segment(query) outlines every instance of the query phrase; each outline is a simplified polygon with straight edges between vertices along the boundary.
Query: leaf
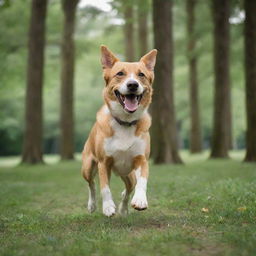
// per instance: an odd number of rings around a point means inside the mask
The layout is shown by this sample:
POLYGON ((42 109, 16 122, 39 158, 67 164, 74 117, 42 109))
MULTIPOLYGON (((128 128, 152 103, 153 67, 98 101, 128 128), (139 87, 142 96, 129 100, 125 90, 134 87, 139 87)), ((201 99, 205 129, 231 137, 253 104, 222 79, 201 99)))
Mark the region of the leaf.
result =
POLYGON ((237 212, 238 211, 242 212, 247 210, 246 206, 241 207, 237 208, 237 212))
POLYGON ((209 209, 207 208, 203 208, 200 210, 204 213, 208 213, 209 211, 209 209))

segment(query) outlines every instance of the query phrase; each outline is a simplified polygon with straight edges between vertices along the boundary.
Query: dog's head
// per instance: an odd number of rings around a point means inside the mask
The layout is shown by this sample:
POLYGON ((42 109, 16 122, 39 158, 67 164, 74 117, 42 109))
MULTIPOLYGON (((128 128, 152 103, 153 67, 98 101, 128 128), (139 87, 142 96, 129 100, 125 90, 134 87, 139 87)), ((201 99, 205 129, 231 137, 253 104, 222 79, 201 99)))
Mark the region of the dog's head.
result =
POLYGON ((103 73, 106 84, 104 91, 104 100, 113 114, 117 117, 127 119, 132 116, 137 117, 148 107, 151 101, 152 93, 152 85, 154 78, 154 68, 156 60, 157 50, 154 49, 142 57, 139 62, 121 62, 106 46, 101 46, 101 61, 103 69, 103 73))

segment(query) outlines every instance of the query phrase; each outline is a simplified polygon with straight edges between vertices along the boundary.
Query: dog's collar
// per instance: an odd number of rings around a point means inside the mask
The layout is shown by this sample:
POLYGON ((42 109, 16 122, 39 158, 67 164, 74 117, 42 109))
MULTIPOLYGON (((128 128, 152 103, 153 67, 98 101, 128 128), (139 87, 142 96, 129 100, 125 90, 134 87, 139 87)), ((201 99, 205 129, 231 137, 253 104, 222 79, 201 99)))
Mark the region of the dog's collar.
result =
POLYGON ((118 124, 129 127, 137 124, 138 120, 135 120, 131 122, 123 121, 116 117, 113 118, 118 122, 116 123, 120 123, 118 124))

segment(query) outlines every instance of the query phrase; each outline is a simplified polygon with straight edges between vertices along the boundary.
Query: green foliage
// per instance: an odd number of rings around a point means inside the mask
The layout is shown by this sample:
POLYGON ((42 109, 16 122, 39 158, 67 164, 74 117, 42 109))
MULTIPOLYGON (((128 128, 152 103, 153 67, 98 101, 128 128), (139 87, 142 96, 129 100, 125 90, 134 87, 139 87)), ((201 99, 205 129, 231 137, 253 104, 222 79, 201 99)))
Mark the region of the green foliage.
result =
POLYGON ((1 22, 0 29, 0 34, 2 35, 0 38, 0 110, 1 108, 0 117, 0 121, 1 125, 0 130, 1 138, 0 136, 1 155, 17 153, 21 151, 21 140, 24 112, 24 103, 25 82, 26 72, 25 68, 26 62, 27 26, 28 27, 28 0, 21 2, 22 1, 11 2, 11 4, 5 8, 0 9, 1 22))
MULTIPOLYGON (((213 29, 211 13, 210 1, 206 1, 198 0, 196 5, 195 12, 196 23, 195 26, 196 31, 195 35, 197 39, 197 48, 195 53, 198 58, 198 78, 199 84, 200 106, 205 145, 209 145, 209 141, 211 134, 213 107, 213 96, 214 92, 213 87, 214 80, 213 63, 213 29)), ((188 138, 190 123, 189 117, 188 70, 186 49, 186 28, 185 1, 180 1, 175 1, 173 17, 174 23, 174 41, 175 53, 174 51, 175 61, 174 65, 175 73, 175 96, 177 119, 182 122, 181 134, 184 139, 188 138)), ((244 146, 245 121, 244 90, 243 33, 243 22, 235 24, 230 24, 231 35, 230 46, 230 68, 232 92, 232 104, 233 126, 233 131, 235 146, 240 147, 244 146)), ((239 1, 233 1, 231 13, 232 17, 237 17, 241 11, 241 5, 239 1)))
MULTIPOLYGON (((142 212, 137 212, 130 207, 130 214, 126 217, 115 216, 111 218, 104 217, 101 211, 101 199, 98 200, 98 210, 92 215, 88 214, 85 207, 88 194, 85 183, 80 174, 80 162, 66 162, 56 164, 57 159, 46 158, 47 162, 55 160, 55 164, 47 165, 32 166, 4 167, 4 164, 11 164, 12 158, 0 159, 0 195, 1 199, 0 208, 1 255, 35 255, 65 255, 194 255, 255 255, 256 231, 255 213, 256 183, 255 165, 240 163, 243 152, 235 152, 231 154, 236 158, 232 160, 206 160, 207 154, 194 156, 190 156, 187 152, 182 152, 182 158, 189 164, 184 166, 150 166, 150 176, 148 188, 149 209, 142 212)), ((119 203, 124 185, 120 178, 113 176, 111 186, 115 202, 119 203)))
MULTIPOLYGON (((92 6, 87 6, 83 8, 78 8, 76 32, 75 36, 76 48, 75 105, 75 123, 76 151, 81 151, 84 142, 94 122, 96 113, 102 102, 102 90, 104 86, 101 71, 99 46, 104 43, 117 54, 119 58, 123 60, 124 42, 122 27, 123 22, 122 14, 118 11, 119 1, 112 1, 114 8, 107 13, 92 6)), ((1 150, 1 154, 16 154, 20 152, 24 123, 24 103, 26 79, 27 43, 27 35, 29 19, 30 1, 10 1, 10 5, 5 8, 0 8, 1 23, 0 28, 0 121, 1 127, 0 132, 1 150)), ((59 0, 49 1, 47 20, 47 40, 45 56, 44 99, 44 136, 46 152, 56 152, 58 147, 59 126, 60 64, 60 47, 63 17, 59 0)), ((209 1, 198 0, 196 8, 196 35, 198 39, 196 53, 198 57, 198 70, 200 93, 200 102, 205 144, 209 146, 209 138, 211 133, 213 109, 212 105, 213 93, 212 24, 209 1)), ((174 33, 174 54, 175 98, 177 118, 181 124, 180 134, 187 146, 189 127, 188 82, 188 71, 186 47, 186 24, 185 1, 175 0, 173 9, 174 33)), ((244 102, 243 44, 243 24, 231 24, 231 67, 233 110, 233 130, 238 146, 244 146, 245 119, 244 102)), ((240 1, 234 0, 232 11, 232 16, 238 15, 241 8, 240 1)), ((150 36, 150 44, 152 48, 152 23, 149 19, 150 36)), ((142 1, 150 12, 152 7, 150 3, 142 1)))

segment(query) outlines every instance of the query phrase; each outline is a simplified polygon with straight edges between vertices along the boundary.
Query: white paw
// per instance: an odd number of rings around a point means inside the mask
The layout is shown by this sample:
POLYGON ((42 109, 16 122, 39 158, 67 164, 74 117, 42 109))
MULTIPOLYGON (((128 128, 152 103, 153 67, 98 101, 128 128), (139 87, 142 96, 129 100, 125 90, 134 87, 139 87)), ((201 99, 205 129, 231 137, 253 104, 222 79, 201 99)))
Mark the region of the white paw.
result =
POLYGON ((115 213, 116 207, 113 201, 111 200, 107 200, 109 201, 103 201, 103 214, 108 217, 110 217, 114 215, 115 213))
POLYGON ((96 202, 94 201, 89 200, 88 203, 87 210, 88 208, 89 213, 93 213, 96 209, 96 202))
POLYGON ((144 191, 135 191, 135 193, 132 199, 131 204, 132 207, 137 210, 143 210, 147 209, 148 205, 146 194, 144 191))

